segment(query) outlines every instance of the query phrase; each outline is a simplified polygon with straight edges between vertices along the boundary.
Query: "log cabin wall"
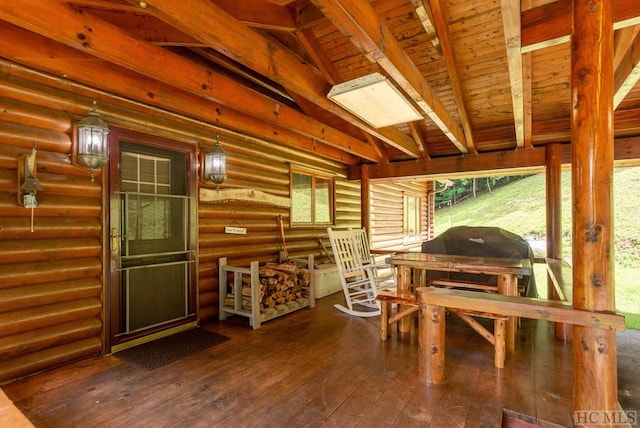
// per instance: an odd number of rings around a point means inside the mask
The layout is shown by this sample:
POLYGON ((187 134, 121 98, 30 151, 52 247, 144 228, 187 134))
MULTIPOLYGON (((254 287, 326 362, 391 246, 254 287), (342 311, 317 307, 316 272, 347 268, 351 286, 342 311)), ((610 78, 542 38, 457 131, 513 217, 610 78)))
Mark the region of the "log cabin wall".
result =
POLYGON ((370 233, 371 247, 375 249, 385 249, 404 250, 419 249, 421 242, 433 238, 433 222, 431 221, 433 214, 433 204, 429 202, 430 198, 428 192, 433 189, 433 182, 424 180, 412 180, 414 181, 382 182, 371 182, 370 233), (404 194, 419 197, 420 209, 420 239, 412 242, 404 242, 403 221, 403 198, 404 194))
MULTIPOLYGON (((21 377, 77 360, 104 353, 106 313, 108 267, 105 254, 107 190, 102 184, 108 182, 100 172, 93 183, 87 169, 71 162, 73 124, 88 114, 92 101, 97 99, 100 115, 111 126, 163 137, 182 143, 212 146, 218 133, 228 155, 228 178, 221 188, 248 188, 279 196, 289 197, 289 166, 295 165, 335 176, 336 194, 335 209, 336 227, 357 227, 360 223, 359 182, 346 180, 346 168, 339 163, 244 136, 239 132, 229 135, 208 125, 33 71, 5 61, 0 63, 0 384, 21 377), (37 148, 37 175, 44 189, 38 193, 39 207, 35 209, 33 233, 30 225, 31 211, 18 205, 18 157, 30 153, 34 143, 37 148)), ((205 202, 199 203, 198 316, 201 321, 217 318, 218 300, 217 265, 219 257, 227 256, 229 264, 248 264, 250 260, 275 261, 282 246, 276 219, 279 214, 283 216, 287 246, 291 257, 312 253, 322 262, 323 254, 317 237, 326 235, 325 227, 289 227, 289 209, 237 200, 217 203, 205 202), (246 227, 246 235, 224 234, 224 226, 246 227)))
MULTIPOLYGON (((285 242, 290 257, 305 257, 312 253, 317 263, 328 262, 318 238, 326 236, 326 226, 304 227, 289 227, 289 209, 285 208, 239 201, 228 201, 221 203, 199 202, 199 303, 201 319, 218 318, 218 258, 227 256, 229 265, 248 266, 252 260, 276 262, 283 247, 277 220, 278 216, 282 216, 285 229, 285 242), (224 234, 225 225, 247 228, 246 235, 224 234)), ((225 147, 228 154, 227 172, 229 176, 226 185, 257 189, 279 196, 289 197, 289 162, 295 158, 291 153, 275 153, 250 151, 235 152, 236 147, 225 147), (272 163, 263 162, 273 154, 272 163)), ((346 181, 346 171, 333 167, 318 158, 313 160, 306 160, 306 166, 311 166, 317 171, 331 172, 335 177, 335 207, 336 227, 360 227, 360 209, 359 182, 346 181)), ((296 165, 303 165, 303 159, 295 159, 296 165)))

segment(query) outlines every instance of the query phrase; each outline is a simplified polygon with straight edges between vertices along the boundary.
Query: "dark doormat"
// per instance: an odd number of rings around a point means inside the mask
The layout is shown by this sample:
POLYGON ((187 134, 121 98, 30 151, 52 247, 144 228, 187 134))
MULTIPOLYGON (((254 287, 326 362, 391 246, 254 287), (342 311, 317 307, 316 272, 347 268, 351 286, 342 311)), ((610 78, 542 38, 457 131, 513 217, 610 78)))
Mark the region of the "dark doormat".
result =
POLYGON ((153 370, 171 363, 229 340, 229 338, 225 336, 199 328, 194 328, 146 343, 116 353, 113 355, 134 366, 147 371, 153 370))

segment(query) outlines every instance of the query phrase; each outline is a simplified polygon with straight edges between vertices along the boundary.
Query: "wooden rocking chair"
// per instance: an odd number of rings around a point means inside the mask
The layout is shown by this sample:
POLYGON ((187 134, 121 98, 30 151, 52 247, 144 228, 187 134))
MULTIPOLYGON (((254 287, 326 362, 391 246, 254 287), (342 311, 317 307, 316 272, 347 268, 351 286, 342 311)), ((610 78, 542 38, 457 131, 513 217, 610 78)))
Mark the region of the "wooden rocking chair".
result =
POLYGON ((329 228, 327 230, 346 301, 346 306, 337 303, 335 307, 345 313, 356 316, 365 317, 381 315, 380 303, 375 300, 380 287, 391 289, 391 285, 395 288, 395 284, 384 283, 380 285, 376 282, 376 276, 370 260, 363 260, 354 232, 350 230, 335 231, 329 228))
POLYGON ((378 288, 383 288, 386 286, 391 286, 395 287, 396 281, 396 271, 394 267, 383 259, 392 256, 391 252, 384 254, 372 254, 369 240, 365 228, 349 228, 349 230, 353 231, 357 247, 363 261, 372 265, 376 284, 378 288))

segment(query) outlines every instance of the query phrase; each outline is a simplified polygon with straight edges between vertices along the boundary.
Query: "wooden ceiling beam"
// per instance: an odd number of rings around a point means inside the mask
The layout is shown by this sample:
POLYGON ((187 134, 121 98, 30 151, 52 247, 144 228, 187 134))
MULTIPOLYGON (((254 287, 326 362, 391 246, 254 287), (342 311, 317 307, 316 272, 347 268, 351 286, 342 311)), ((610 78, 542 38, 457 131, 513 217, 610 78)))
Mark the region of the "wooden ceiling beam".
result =
MULTIPOLYGON (((261 28, 265 29, 290 32, 297 30, 297 25, 295 20, 290 11, 287 7, 259 0, 212 0, 215 4, 223 9, 237 20, 250 27, 261 28)), ((226 25, 222 21, 219 25, 226 25)))
MULTIPOLYGON (((524 141, 524 147, 529 148, 533 147, 533 130, 532 107, 533 103, 532 84, 532 52, 521 53, 522 59, 523 98, 524 141)), ((527 10, 531 8, 533 4, 533 0, 522 0, 521 5, 521 10, 527 10)))
POLYGON ((613 106, 615 110, 624 99, 629 92, 635 87, 640 78, 640 32, 636 32, 634 39, 628 48, 626 52, 619 61, 613 61, 618 63, 614 73, 614 97, 613 106))
MULTIPOLYGON (((521 41, 523 52, 528 52, 563 43, 568 42, 571 34, 572 16, 572 0, 561 0, 523 11, 521 17, 522 26, 521 41)), ((614 30, 640 24, 640 2, 636 0, 610 0, 615 2, 614 9, 614 30)))
MULTIPOLYGON (((484 174, 489 173, 495 175, 505 174, 504 170, 511 170, 543 166, 545 161, 545 148, 533 148, 509 151, 459 155, 439 158, 424 159, 378 164, 368 166, 371 179, 422 177, 441 175, 452 175, 462 172, 471 174, 475 172, 484 174)), ((359 179, 360 170, 359 166, 351 166, 349 174, 349 179, 355 180, 359 179)))
POLYGON ((429 158, 428 146, 416 122, 411 122, 407 124, 413 138, 417 143, 422 155, 421 158, 429 158))
POLYGON ((377 151, 381 159, 384 159, 384 162, 388 162, 389 158, 389 154, 386 146, 378 141, 379 140, 374 139, 374 137, 368 133, 362 132, 364 137, 377 151))
POLYGON ((418 106, 462 153, 468 153, 468 149, 463 131, 456 121, 450 114, 431 86, 423 77, 415 65, 396 40, 384 23, 380 21, 376 13, 368 3, 357 0, 311 0, 315 5, 346 35, 372 63, 377 63, 409 96, 418 106))
POLYGON ((225 56, 217 51, 207 47, 208 48, 192 48, 191 50, 200 56, 221 67, 244 79, 255 89, 256 87, 265 89, 264 94, 276 100, 282 101, 290 106, 294 106, 295 102, 283 88, 269 80, 225 56))
POLYGON ((99 9, 104 10, 120 12, 129 12, 140 13, 139 7, 138 7, 124 3, 105 2, 104 0, 71 0, 67 2, 73 6, 77 6, 83 8, 99 9))
MULTIPOLYGON (((518 150, 461 155, 447 157, 404 161, 367 165, 371 179, 406 178, 416 177, 457 176, 463 174, 469 177, 478 176, 495 176, 519 173, 534 173, 541 172, 545 166, 545 147, 537 147, 518 150)), ((617 166, 637 166, 640 158, 640 137, 626 137, 614 139, 614 158, 617 166)), ((361 173, 361 165, 350 166, 349 175, 349 180, 359 180, 361 173)), ((571 160, 571 144, 563 144, 563 164, 569 164, 571 160)))
POLYGON ((442 53, 442 47, 438 36, 438 32, 434 24, 434 15, 428 0, 411 0, 414 7, 415 7, 416 13, 431 43, 441 55, 442 53))
POLYGON ((10 24, 0 23, 0 28, 3 35, 0 39, 0 56, 12 60, 5 68, 33 82, 37 73, 26 69, 20 72, 18 64, 46 73, 51 76, 65 76, 64 80, 54 77, 45 78, 43 74, 38 82, 51 86, 51 81, 59 81, 63 90, 72 87, 69 80, 88 87, 96 86, 96 76, 99 76, 100 89, 108 93, 161 109, 208 123, 212 126, 230 130, 254 138, 309 152, 320 157, 351 165, 359 163, 360 158, 289 130, 238 112, 228 107, 185 92, 123 69, 66 46, 10 24))
POLYGON ((467 109, 457 63, 450 40, 449 25, 449 15, 447 7, 441 0, 431 0, 431 4, 430 8, 426 8, 426 0, 412 0, 413 4, 418 8, 422 7, 430 11, 437 33, 442 53, 446 64, 449 77, 449 81, 453 90, 454 96, 464 132, 466 144, 470 153, 477 153, 470 116, 467 109))
POLYGON ((523 110, 524 132, 524 148, 531 148, 533 144, 533 133, 532 106, 533 102, 532 87, 532 55, 531 52, 522 54, 523 89, 523 110))
POLYGON ((142 39, 160 46, 204 47, 206 46, 201 42, 181 32, 152 16, 148 15, 129 13, 122 13, 121 11, 105 10, 100 8, 84 7, 85 10, 89 10, 93 15, 112 23, 116 23, 118 27, 122 28, 142 39))
POLYGON ((87 13, 81 12, 64 4, 47 0, 17 0, 0 3, 0 18, 106 61, 209 100, 214 101, 277 126, 283 127, 292 131, 369 160, 376 161, 377 157, 374 150, 366 143, 327 126, 245 87, 230 78, 187 60, 162 48, 133 37, 119 28, 87 13), (29 13, 34 6, 40 9, 38 14, 29 13), (57 23, 52 27, 51 22, 57 23))
MULTIPOLYGON (((346 121, 360 128, 413 157, 419 157, 419 151, 411 138, 399 132, 384 132, 373 128, 327 98, 330 86, 314 68, 301 62, 299 58, 281 46, 272 42, 240 22, 221 8, 207 0, 191 0, 187 2, 180 0, 146 0, 146 11, 244 65, 282 85, 289 91, 296 93, 346 121), (224 23, 212 31, 210 26, 212 21, 224 23)), ((375 150, 360 140, 358 146, 367 145, 369 158, 375 150)), ((347 148, 356 143, 344 143, 347 148)), ((133 3, 138 3, 134 0, 127 0, 133 3)))
POLYGON ((619 30, 615 32, 614 37, 614 70, 617 69, 622 59, 630 48, 636 38, 636 36, 640 30, 640 25, 635 25, 637 26, 626 27, 619 30))
POLYGON ((325 19, 324 15, 319 10, 316 6, 309 2, 296 2, 292 7, 294 16, 296 21, 297 30, 302 31, 311 28, 321 21, 325 19))
POLYGON ((326 81, 333 85, 335 85, 343 81, 339 73, 323 50, 321 45, 312 30, 308 29, 296 32, 296 36, 318 68, 326 81))
POLYGON ((512 0, 501 0, 501 11, 507 58, 510 80, 512 105, 517 148, 523 148, 525 143, 524 102, 523 65, 521 49, 520 28, 520 2, 515 2, 512 0))

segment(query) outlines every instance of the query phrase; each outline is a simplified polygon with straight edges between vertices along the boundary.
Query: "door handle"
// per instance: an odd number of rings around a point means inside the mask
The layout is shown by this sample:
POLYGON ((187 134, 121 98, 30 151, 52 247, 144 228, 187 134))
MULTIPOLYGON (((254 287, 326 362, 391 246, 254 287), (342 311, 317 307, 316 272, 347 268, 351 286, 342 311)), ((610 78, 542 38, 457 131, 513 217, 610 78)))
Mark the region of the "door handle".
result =
POLYGON ((120 239, 124 238, 124 235, 118 235, 117 227, 113 227, 111 230, 111 236, 110 234, 111 242, 111 248, 112 252, 117 253, 119 249, 119 243, 120 239))

